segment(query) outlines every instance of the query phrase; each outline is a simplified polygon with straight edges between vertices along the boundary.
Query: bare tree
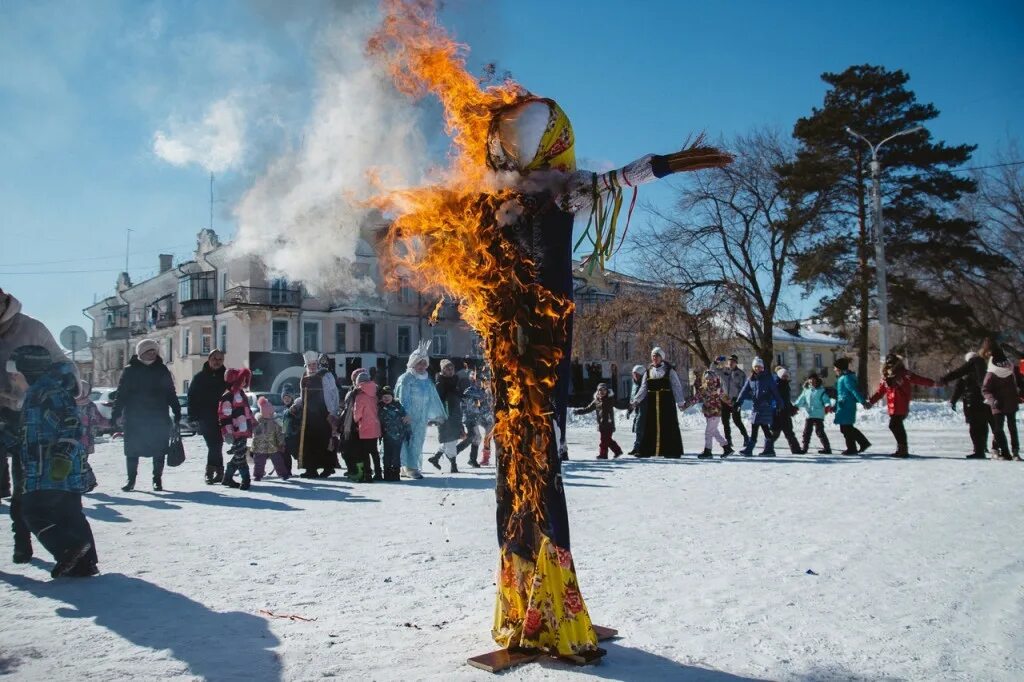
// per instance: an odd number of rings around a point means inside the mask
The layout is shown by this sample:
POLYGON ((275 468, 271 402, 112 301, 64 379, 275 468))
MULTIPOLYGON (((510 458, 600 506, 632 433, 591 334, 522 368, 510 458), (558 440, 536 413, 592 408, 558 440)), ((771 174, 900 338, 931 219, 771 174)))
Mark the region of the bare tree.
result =
POLYGON ((737 159, 731 166, 699 173, 681 188, 676 210, 668 214, 653 210, 656 219, 648 231, 636 240, 631 253, 641 268, 675 291, 690 304, 688 309, 703 323, 689 326, 690 346, 700 345, 694 335, 711 327, 746 342, 760 357, 773 358, 773 329, 776 319, 785 312, 780 296, 792 270, 792 256, 820 212, 824 200, 817 195, 791 191, 782 170, 794 157, 793 145, 771 130, 740 136, 727 145, 737 159))

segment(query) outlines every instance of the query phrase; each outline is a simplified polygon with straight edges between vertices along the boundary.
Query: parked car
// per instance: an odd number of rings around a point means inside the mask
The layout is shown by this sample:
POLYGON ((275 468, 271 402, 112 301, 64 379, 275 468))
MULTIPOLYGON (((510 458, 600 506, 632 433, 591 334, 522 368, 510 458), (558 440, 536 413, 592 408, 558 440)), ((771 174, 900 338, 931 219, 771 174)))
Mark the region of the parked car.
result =
POLYGON ((251 409, 254 415, 259 414, 258 401, 260 397, 266 397, 273 407, 276 418, 280 418, 284 415, 286 408, 280 394, 269 392, 257 392, 248 394, 251 409))
POLYGON ((188 418, 188 397, 184 394, 177 395, 179 404, 181 407, 181 421, 179 425, 179 434, 182 436, 190 436, 195 435, 197 431, 194 425, 188 418))
MULTIPOLYGON (((110 387, 93 387, 88 397, 95 405, 100 413, 105 419, 110 420, 112 416, 112 411, 116 395, 116 388, 110 387)), ((113 433, 116 429, 112 426, 110 429, 102 430, 102 432, 113 433)), ((101 430, 96 431, 101 433, 101 430)))

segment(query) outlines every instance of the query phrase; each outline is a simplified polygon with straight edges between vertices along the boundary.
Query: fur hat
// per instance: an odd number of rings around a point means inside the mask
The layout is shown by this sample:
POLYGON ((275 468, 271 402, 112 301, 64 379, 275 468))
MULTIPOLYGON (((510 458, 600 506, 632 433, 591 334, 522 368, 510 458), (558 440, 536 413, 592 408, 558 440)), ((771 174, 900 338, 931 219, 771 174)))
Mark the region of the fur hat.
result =
POLYGON ((260 414, 265 419, 270 419, 274 417, 274 407, 265 396, 261 396, 257 402, 260 414))
POLYGON ((159 344, 154 340, 147 338, 139 341, 135 349, 135 353, 140 359, 142 355, 149 350, 154 350, 159 352, 159 344))
POLYGON ((446 367, 452 367, 454 370, 454 363, 449 359, 444 359, 440 361, 440 367, 443 371, 446 367))
POLYGON ((366 382, 370 380, 369 374, 364 368, 360 368, 355 370, 351 373, 351 382, 353 386, 357 386, 362 383, 366 382))
POLYGON ((760 367, 761 369, 765 369, 765 364, 764 360, 759 357, 755 357, 751 364, 752 368, 756 367, 760 367))
POLYGON ((386 395, 393 396, 394 394, 393 390, 391 386, 384 386, 381 390, 379 394, 382 397, 386 395))

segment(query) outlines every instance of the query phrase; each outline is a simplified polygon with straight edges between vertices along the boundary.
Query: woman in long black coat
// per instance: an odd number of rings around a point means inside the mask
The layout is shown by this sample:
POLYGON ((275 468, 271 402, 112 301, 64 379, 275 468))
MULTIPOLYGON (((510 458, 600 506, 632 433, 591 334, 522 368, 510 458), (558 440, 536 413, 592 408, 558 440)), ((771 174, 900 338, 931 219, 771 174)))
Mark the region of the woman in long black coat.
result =
POLYGON ((162 474, 170 435, 173 427, 176 431, 181 418, 181 409, 175 391, 172 375, 159 356, 157 342, 145 338, 136 346, 136 352, 123 372, 118 387, 112 418, 115 422, 123 419, 124 449, 126 459, 128 480, 121 490, 128 492, 134 489, 140 457, 150 457, 153 461, 153 489, 162 491, 162 474), (172 411, 174 418, 173 425, 170 416, 172 411))

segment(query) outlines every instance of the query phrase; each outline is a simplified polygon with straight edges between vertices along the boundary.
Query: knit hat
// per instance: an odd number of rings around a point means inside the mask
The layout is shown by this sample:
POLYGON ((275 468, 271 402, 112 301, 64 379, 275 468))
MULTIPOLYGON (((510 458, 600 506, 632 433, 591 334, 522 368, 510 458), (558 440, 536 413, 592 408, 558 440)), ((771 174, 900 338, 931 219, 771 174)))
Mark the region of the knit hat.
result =
POLYGON ((274 417, 274 407, 266 397, 261 396, 257 402, 261 416, 265 419, 270 419, 274 417))
POLYGON ((357 386, 362 383, 369 381, 370 379, 368 372, 364 369, 358 368, 351 373, 351 382, 353 386, 357 386))
POLYGON ((602 382, 597 384, 596 390, 601 391, 599 390, 605 389, 603 390, 608 390, 608 386, 607 383, 602 382))
POLYGON ((11 356, 17 370, 28 379, 32 379, 45 373, 53 364, 52 356, 47 348, 37 345, 27 345, 16 348, 11 356))
POLYGON ((850 362, 849 358, 842 357, 844 358, 838 358, 833 362, 833 367, 840 370, 844 372, 849 369, 850 362))
POLYGON ((651 351, 651 356, 659 355, 664 360, 665 354, 661 347, 654 346, 651 351))
POLYGON ((382 397, 386 395, 393 396, 394 394, 392 387, 388 386, 384 386, 381 390, 379 394, 382 397))
POLYGON ((159 351, 159 344, 154 340, 146 338, 138 342, 135 349, 135 353, 140 359, 142 355, 149 350, 159 351))
POLYGON ((759 367, 764 370, 765 364, 764 360, 758 357, 755 357, 750 365, 753 367, 759 367))
POLYGON ((224 380, 231 388, 235 390, 247 388, 251 381, 251 371, 247 368, 234 368, 228 369, 225 373, 224 380))
POLYGON ((737 354, 732 354, 727 358, 730 360, 738 362, 739 359, 737 354))
POLYGON ((637 364, 633 366, 632 370, 631 370, 633 374, 643 374, 646 370, 646 368, 642 365, 637 364))
POLYGON ((454 363, 449 359, 444 359, 440 361, 440 367, 443 371, 446 367, 450 367, 454 368, 454 363))
POLYGON ((776 374, 780 379, 787 380, 790 378, 789 370, 785 366, 780 366, 776 368, 776 374))

